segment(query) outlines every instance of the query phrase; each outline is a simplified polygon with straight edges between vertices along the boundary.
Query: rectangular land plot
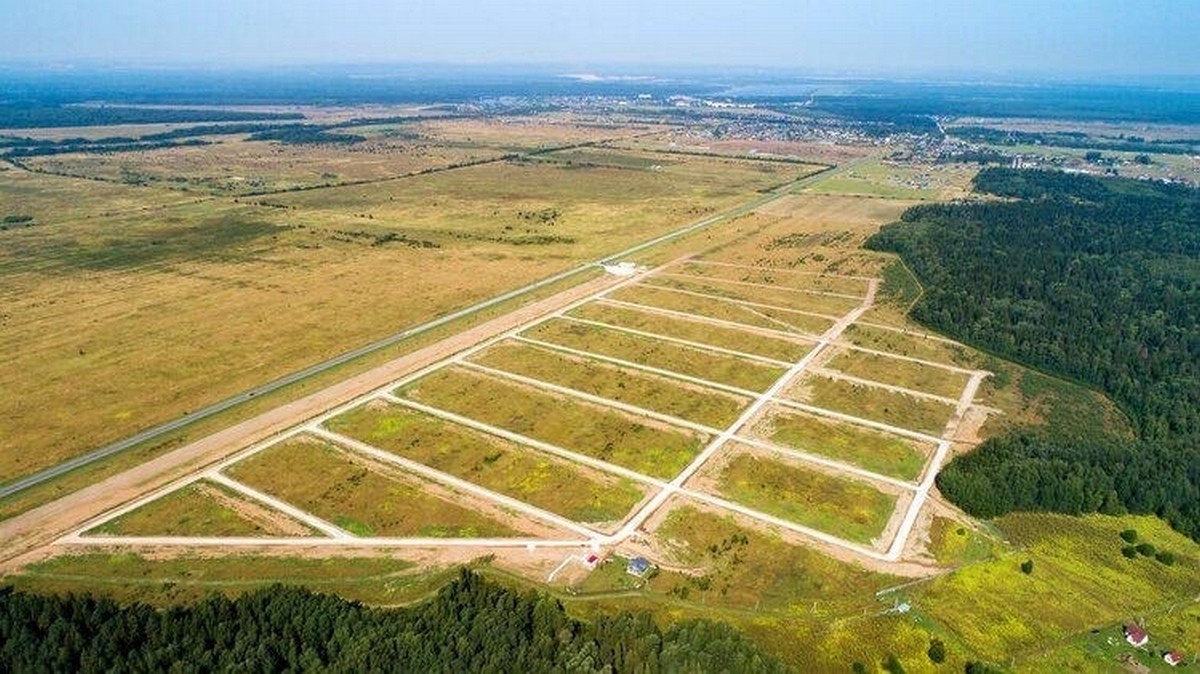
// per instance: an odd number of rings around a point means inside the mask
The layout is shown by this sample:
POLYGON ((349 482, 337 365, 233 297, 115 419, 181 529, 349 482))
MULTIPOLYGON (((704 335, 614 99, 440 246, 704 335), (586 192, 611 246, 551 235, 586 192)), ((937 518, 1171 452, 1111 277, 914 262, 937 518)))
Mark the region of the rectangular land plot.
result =
POLYGON ((731 282, 712 279, 689 279, 667 276, 651 276, 644 282, 649 285, 680 289, 703 294, 771 305, 777 307, 812 312, 830 316, 841 316, 860 306, 861 300, 844 298, 835 296, 810 294, 787 288, 740 285, 731 282))
POLYGON ((90 535, 143 536, 259 537, 282 536, 310 536, 315 534, 309 527, 267 507, 249 500, 221 485, 203 479, 162 496, 89 531, 90 535))
POLYGON ((826 363, 827 367, 855 377, 956 399, 962 392, 970 378, 969 374, 914 362, 853 350, 843 350, 826 363))
POLYGON ((574 356, 536 346, 513 341, 501 343, 473 356, 470 360, 479 364, 650 410, 716 428, 724 428, 733 422, 750 402, 748 398, 632 369, 574 356))
POLYGON ((665 316, 635 309, 594 303, 589 303, 569 312, 570 316, 704 344, 792 363, 800 359, 812 349, 813 342, 796 340, 684 319, 665 316))
POLYGON ((672 478, 697 455, 706 436, 598 406, 574 400, 519 384, 461 369, 448 368, 437 371, 405 386, 396 392, 400 396, 563 448, 659 478, 672 478))
POLYGON ((851 325, 844 331, 841 339, 853 345, 923 360, 966 367, 967 356, 966 347, 940 339, 925 337, 917 333, 908 333, 856 323, 851 325))
POLYGON ((526 337, 685 375, 751 391, 762 391, 768 388, 786 371, 784 367, 765 364, 602 328, 567 321, 553 320, 542 324, 524 333, 526 337))
POLYGON ((245 484, 305 510, 358 536, 471 538, 520 536, 521 532, 476 510, 462 505, 449 493, 441 499, 415 481, 403 480, 366 467, 325 442, 306 438, 296 438, 267 448, 226 469, 228 475, 245 484))
POLYGON ((327 422, 326 426, 332 430, 387 451, 578 522, 598 523, 622 520, 646 494, 642 487, 626 479, 604 474, 525 448, 399 405, 376 401, 349 411, 327 422))
POLYGON ((818 407, 850 415, 936 436, 940 436, 956 408, 950 404, 879 388, 816 375, 807 375, 790 387, 785 393, 785 397, 818 407))
POLYGON ((633 285, 620 288, 606 296, 615 300, 693 314, 709 318, 804 335, 820 335, 833 326, 834 320, 809 314, 736 303, 721 298, 703 297, 660 287, 641 285, 633 285))
POLYGON ((688 262, 672 269, 672 271, 695 276, 756 283, 801 289, 859 296, 865 296, 868 289, 868 283, 865 279, 815 273, 798 270, 763 268, 753 268, 716 263, 688 262))
POLYGON ((765 457, 750 450, 737 451, 720 469, 717 479, 717 489, 722 496, 751 508, 855 542, 869 544, 882 533, 896 506, 897 496, 884 493, 864 484, 829 475, 794 463, 765 457))
POLYGON ((930 443, 923 443, 898 436, 820 417, 773 404, 767 412, 756 420, 751 430, 752 435, 780 445, 843 462, 880 474, 911 481, 919 477, 933 448, 930 443))

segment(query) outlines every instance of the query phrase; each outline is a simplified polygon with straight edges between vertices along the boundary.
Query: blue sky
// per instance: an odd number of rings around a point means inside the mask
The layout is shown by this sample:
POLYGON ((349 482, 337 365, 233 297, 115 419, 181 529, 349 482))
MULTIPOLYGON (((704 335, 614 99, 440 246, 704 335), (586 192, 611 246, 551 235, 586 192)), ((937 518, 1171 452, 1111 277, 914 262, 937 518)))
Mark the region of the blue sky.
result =
POLYGON ((1200 0, 929 0, 922 2, 847 0, 680 1, 630 0, 381 1, 377 0, 0 0, 0 62, 72 62, 85 60, 199 64, 299 64, 393 62, 720 65, 779 67, 815 73, 915 74, 962 73, 1089 75, 1200 75, 1200 0))

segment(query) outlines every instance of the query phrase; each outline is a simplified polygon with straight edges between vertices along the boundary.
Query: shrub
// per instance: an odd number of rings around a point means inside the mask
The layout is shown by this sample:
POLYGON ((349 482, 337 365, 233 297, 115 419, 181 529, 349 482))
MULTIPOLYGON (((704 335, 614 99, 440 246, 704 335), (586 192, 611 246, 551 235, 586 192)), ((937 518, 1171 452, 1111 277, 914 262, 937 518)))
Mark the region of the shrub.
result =
POLYGON ((945 644, 939 639, 935 638, 931 640, 927 654, 930 660, 936 664, 940 664, 944 662, 946 655, 945 644))
POLYGON ((1022 573, 1029 575, 1032 573, 1034 565, 1033 560, 1029 559, 1022 563, 1020 566, 1022 573))
POLYGON ((1155 547, 1152 544, 1143 542, 1135 546, 1136 551, 1140 554, 1144 556, 1151 556, 1155 555, 1156 551, 1155 547))
POLYGON ((1173 553, 1166 551, 1160 551, 1155 556, 1156 560, 1165 565, 1170 566, 1174 564, 1175 559, 1173 553))
POLYGON ((1136 530, 1132 529, 1127 529, 1120 532, 1120 537, 1126 542, 1130 544, 1136 543, 1138 536, 1136 530))
POLYGON ((1138 553, 1136 548, 1132 546, 1126 546, 1122 548, 1121 552, 1123 556, 1129 559, 1132 559, 1136 557, 1138 553))

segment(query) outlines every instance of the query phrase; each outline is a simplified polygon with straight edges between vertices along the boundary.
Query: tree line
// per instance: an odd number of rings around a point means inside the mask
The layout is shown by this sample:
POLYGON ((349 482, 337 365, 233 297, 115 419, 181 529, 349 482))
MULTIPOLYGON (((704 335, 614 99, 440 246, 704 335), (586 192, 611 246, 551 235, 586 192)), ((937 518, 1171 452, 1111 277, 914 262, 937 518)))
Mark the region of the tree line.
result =
POLYGON ((899 253, 922 282, 926 291, 912 313, 916 319, 963 341, 1036 368, 1085 383, 1108 394, 1135 424, 1136 439, 1059 428, 1021 429, 985 442, 976 451, 951 461, 937 481, 947 496, 973 515, 988 517, 1015 510, 1089 511, 1153 513, 1200 541, 1200 190, 1180 186, 1058 172, 989 168, 978 173, 974 190, 1008 199, 914 206, 868 241, 868 248, 899 253))
POLYGON ((80 596, 41 596, 0 588, 0 671, 269 672, 285 671, 516 672, 783 672, 784 666, 733 629, 721 623, 695 619, 662 629, 645 614, 620 613, 587 623, 568 617, 560 603, 545 594, 514 591, 466 570, 428 602, 403 609, 381 609, 297 588, 274 586, 231 599, 215 595, 192 605, 160 610, 139 603, 123 607, 109 600, 80 596))

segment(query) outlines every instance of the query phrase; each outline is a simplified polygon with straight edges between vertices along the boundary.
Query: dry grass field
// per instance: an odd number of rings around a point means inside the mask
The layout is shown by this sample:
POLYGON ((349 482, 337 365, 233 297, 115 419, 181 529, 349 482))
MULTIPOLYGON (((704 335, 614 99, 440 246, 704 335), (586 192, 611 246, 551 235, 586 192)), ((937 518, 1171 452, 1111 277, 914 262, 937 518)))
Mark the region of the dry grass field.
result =
POLYGON ((842 350, 826 364, 829 368, 853 376, 955 399, 961 393, 969 378, 968 374, 960 372, 860 351, 842 350))
POLYGON ((858 417, 936 436, 940 434, 954 411, 954 406, 948 403, 867 385, 849 382, 817 375, 809 375, 792 384, 784 395, 790 399, 858 417))
MULTIPOLYGON (((12 167, 0 173, 0 200, 5 211, 34 216, 34 226, 0 231, 0 347, 12 356, 0 380, 0 481, 26 474, 403 329, 622 248, 753 198, 758 191, 801 172, 789 164, 766 174, 754 163, 687 157, 666 170, 572 167, 551 162, 504 162, 379 183, 245 199, 240 204, 227 197, 200 197, 154 186, 134 186, 30 173, 12 167)), ((559 141, 563 126, 500 126, 508 141, 528 147, 544 138, 559 141)), ((310 158, 318 164, 330 159, 317 147, 310 158)), ((298 151, 271 145, 284 155, 298 151)))
POLYGON ((788 310, 734 303, 721 298, 696 296, 649 285, 635 285, 621 288, 608 296, 615 300, 692 314, 719 320, 803 335, 821 335, 835 323, 832 319, 788 310))

